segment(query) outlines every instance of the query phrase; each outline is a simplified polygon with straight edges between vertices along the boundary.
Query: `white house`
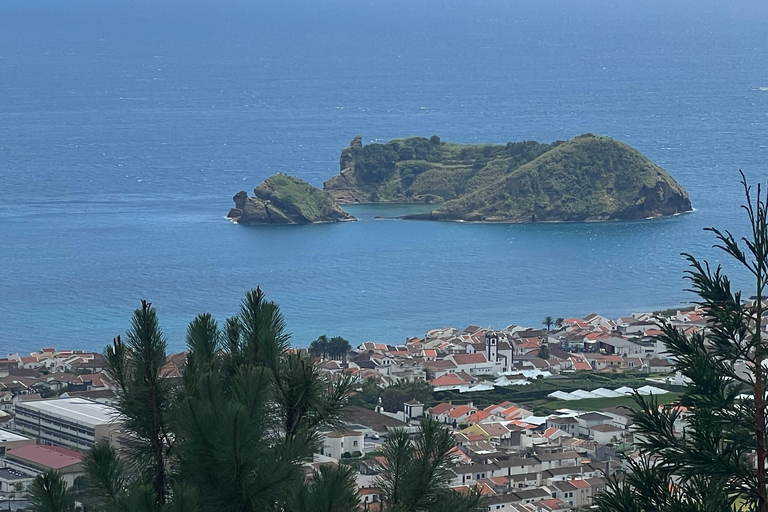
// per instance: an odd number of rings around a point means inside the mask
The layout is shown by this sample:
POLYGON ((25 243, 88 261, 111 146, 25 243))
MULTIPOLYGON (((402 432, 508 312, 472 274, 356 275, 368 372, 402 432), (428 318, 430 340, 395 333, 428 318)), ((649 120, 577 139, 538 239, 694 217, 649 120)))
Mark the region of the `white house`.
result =
POLYGON ((325 456, 339 460, 343 458, 345 454, 350 454, 347 456, 362 454, 364 447, 364 433, 357 431, 350 431, 337 430, 329 432, 325 432, 323 436, 323 446, 321 454, 325 456), (356 454, 354 452, 360 452, 356 454))
POLYGON ((558 429, 574 437, 578 436, 580 432, 580 428, 579 421, 575 418, 571 416, 562 417, 558 416, 552 416, 547 419, 546 426, 548 428, 553 428, 558 429))
POLYGON ((587 434, 589 429, 598 425, 608 424, 612 424, 613 418, 604 414, 593 412, 587 412, 576 417, 581 429, 581 433, 587 434))
POLYGON ((473 376, 486 375, 492 376, 496 374, 496 364, 487 360, 486 354, 478 353, 472 354, 450 354, 447 359, 456 364, 456 372, 464 371, 473 376))
POLYGON ((625 433, 625 430, 612 424, 602 424, 591 427, 588 431, 591 439, 600 444, 607 444, 621 441, 625 433))

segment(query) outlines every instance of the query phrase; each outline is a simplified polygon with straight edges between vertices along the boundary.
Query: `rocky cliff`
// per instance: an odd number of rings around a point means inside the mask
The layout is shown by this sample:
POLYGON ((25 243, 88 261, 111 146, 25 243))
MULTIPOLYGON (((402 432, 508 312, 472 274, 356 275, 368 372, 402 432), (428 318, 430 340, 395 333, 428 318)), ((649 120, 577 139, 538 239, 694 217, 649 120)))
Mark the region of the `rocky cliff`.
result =
POLYGON ((416 219, 479 221, 492 222, 581 221, 645 218, 674 214, 692 210, 688 194, 666 171, 629 146, 613 139, 586 134, 570 140, 544 144, 533 142, 509 143, 505 145, 470 145, 443 143, 438 137, 401 139, 382 144, 363 145, 359 136, 342 152, 339 175, 325 182, 324 189, 341 203, 362 202, 414 202, 441 203, 432 212, 405 217, 416 219))
POLYGON ((356 219, 342 209, 331 195, 295 177, 279 174, 271 177, 254 189, 254 197, 249 197, 246 191, 241 191, 234 196, 235 207, 230 210, 228 217, 239 224, 301 224, 352 221, 356 219))

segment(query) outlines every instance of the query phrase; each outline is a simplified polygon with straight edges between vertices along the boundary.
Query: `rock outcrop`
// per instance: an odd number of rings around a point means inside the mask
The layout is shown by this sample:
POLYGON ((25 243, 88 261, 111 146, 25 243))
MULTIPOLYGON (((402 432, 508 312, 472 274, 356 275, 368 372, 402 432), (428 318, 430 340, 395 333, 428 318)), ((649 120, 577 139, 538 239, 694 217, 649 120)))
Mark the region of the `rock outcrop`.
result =
POLYGON ((254 189, 254 196, 250 198, 245 191, 240 191, 233 198, 236 207, 230 210, 228 217, 236 223, 249 225, 258 224, 302 224, 352 221, 357 220, 342 209, 328 193, 292 176, 279 174, 271 177, 254 189))
POLYGON ((613 139, 586 134, 570 140, 544 144, 529 141, 499 145, 468 145, 444 143, 438 137, 401 139, 382 144, 363 145, 359 136, 341 153, 340 174, 325 182, 324 189, 341 203, 398 202, 441 203, 431 212, 405 217, 410 219, 455 220, 493 222, 583 221, 648 218, 690 211, 691 205, 687 192, 663 169, 629 146, 613 139))

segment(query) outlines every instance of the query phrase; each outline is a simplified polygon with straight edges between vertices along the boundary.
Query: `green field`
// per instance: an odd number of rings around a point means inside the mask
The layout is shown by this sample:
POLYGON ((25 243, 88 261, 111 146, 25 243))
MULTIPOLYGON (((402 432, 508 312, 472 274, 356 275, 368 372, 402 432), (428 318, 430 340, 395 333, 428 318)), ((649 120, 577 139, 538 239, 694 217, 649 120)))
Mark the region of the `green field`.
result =
MULTIPOLYGON (((559 409, 570 409, 582 411, 588 411, 601 410, 610 407, 618 406, 635 407, 635 403, 631 396, 626 397, 608 398, 594 398, 578 400, 559 400, 542 403, 540 407, 553 411, 559 409)), ((657 395, 658 404, 668 404, 673 402, 681 396, 681 393, 670 392, 662 395, 657 395)))

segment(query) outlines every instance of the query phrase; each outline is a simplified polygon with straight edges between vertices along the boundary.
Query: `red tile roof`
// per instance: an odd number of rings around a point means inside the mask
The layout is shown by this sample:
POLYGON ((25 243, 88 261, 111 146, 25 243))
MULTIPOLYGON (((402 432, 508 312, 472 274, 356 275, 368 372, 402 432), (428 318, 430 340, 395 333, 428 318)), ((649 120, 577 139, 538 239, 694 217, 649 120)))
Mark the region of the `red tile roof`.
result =
POLYGON ((479 353, 475 353, 473 354, 454 354, 453 357, 457 365, 476 364, 486 363, 487 361, 485 354, 479 353))
POLYGON ((472 423, 477 423, 489 417, 490 413, 484 410, 476 412, 469 416, 470 417, 466 420, 472 423))
POLYGON ((31 444, 7 451, 9 455, 35 463, 39 465, 58 470, 64 468, 80 463, 82 460, 82 454, 62 447, 38 445, 31 444))
POLYGON ((474 409, 466 405, 457 406, 450 411, 449 416, 453 418, 458 418, 467 414, 471 414, 474 409))
POLYGON ((580 488, 586 488, 591 487, 589 483, 582 479, 575 479, 568 482, 575 486, 573 487, 580 488))
POLYGON ((466 385, 467 381, 463 380, 458 376, 454 374, 446 374, 429 382, 434 386, 445 386, 466 385))
POLYGON ((97 387, 106 387, 102 379, 102 374, 80 374, 76 379, 77 382, 84 383, 91 380, 92 386, 97 387))
POLYGON ((491 487, 484 483, 483 483, 479 486, 480 490, 480 494, 485 496, 486 495, 492 495, 496 494, 491 487))
POLYGON ((429 409, 430 414, 438 415, 441 414, 448 412, 453 407, 451 404, 447 403, 441 403, 429 409))
POLYGON ((515 419, 519 418, 522 414, 522 409, 516 406, 513 406, 506 409, 501 413, 508 419, 515 419))
POLYGON ((542 501, 538 502, 548 507, 553 510, 559 509, 562 508, 562 503, 560 499, 554 498, 549 498, 551 499, 540 500, 542 501))
POLYGON ((580 371, 583 370, 592 370, 592 368, 590 364, 582 359, 578 358, 569 358, 573 362, 574 370, 580 371))

